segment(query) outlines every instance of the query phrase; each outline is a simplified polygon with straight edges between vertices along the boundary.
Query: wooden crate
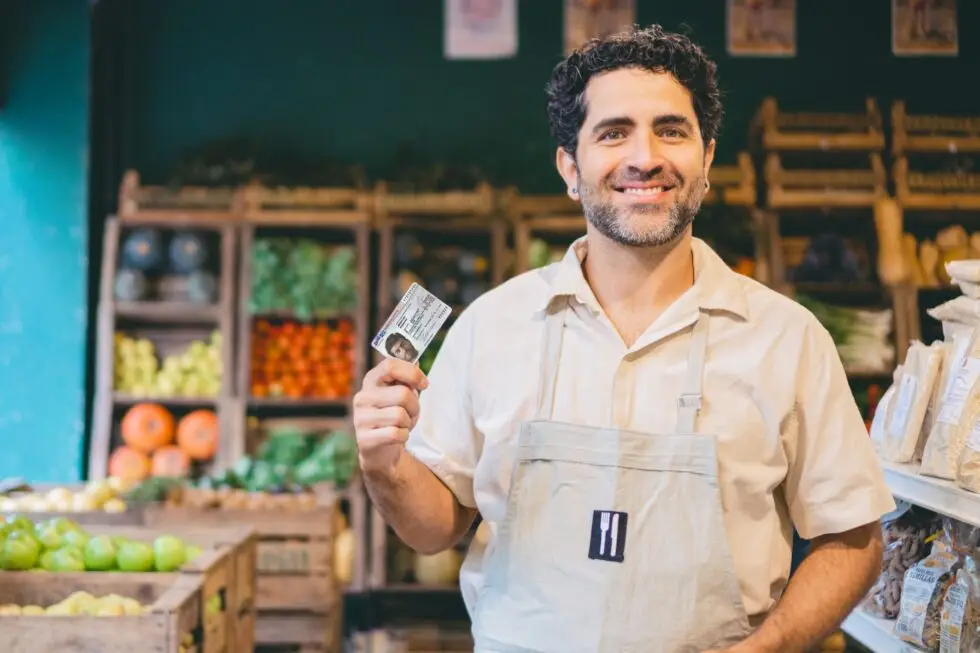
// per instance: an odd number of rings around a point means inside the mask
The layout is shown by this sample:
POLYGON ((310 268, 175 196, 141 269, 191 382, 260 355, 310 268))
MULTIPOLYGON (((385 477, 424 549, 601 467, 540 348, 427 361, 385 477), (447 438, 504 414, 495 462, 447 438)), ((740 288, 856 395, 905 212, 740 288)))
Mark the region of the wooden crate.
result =
POLYGON ((177 524, 165 528, 144 526, 100 526, 90 532, 148 542, 161 535, 172 535, 180 538, 186 543, 209 551, 209 555, 215 556, 225 568, 221 571, 224 576, 214 573, 213 566, 192 563, 181 573, 204 575, 204 588, 220 587, 228 622, 227 631, 228 651, 251 651, 254 646, 256 611, 256 588, 255 573, 257 562, 258 536, 250 526, 219 527, 206 525, 200 526, 177 524))
MULTIPOLYGON (((75 591, 87 591, 96 595, 115 593, 125 596, 128 587, 162 601, 159 605, 162 615, 157 615, 155 610, 148 615, 116 618, 141 620, 146 616, 153 617, 148 626, 138 621, 132 622, 139 632, 134 632, 131 639, 124 639, 129 648, 118 648, 119 652, 146 649, 146 643, 162 637, 157 650, 175 652, 187 633, 193 633, 197 649, 202 653, 226 653, 233 634, 243 628, 234 611, 229 610, 227 602, 233 582, 234 567, 231 548, 205 550, 198 558, 174 573, 84 572, 3 572, 3 581, 0 585, 0 603, 19 603, 25 600, 42 601, 43 607, 59 601, 75 591), (211 610, 208 605, 217 598, 220 602, 221 610, 211 610), (143 583, 152 583, 156 591, 143 589, 143 583), (136 644, 141 635, 144 639, 141 644, 136 644), (171 595, 179 587, 181 591, 171 595)), ((86 632, 90 617, 65 617, 66 632, 52 629, 57 635, 47 648, 18 648, 26 635, 14 635, 9 642, 9 648, 2 648, 5 636, 16 632, 17 626, 24 626, 35 631, 44 629, 35 620, 53 617, 15 617, 26 621, 8 626, 0 619, 0 650, 46 651, 65 650, 104 651, 121 641, 99 628, 86 632), (97 645, 79 650, 77 642, 79 637, 87 637, 89 632, 98 632, 105 638, 97 645)), ((118 626, 108 632, 120 632, 126 621, 120 621, 118 626)), ((103 619, 110 624, 115 620, 103 619)))
POLYGON ((424 192, 390 192, 387 182, 377 182, 372 200, 372 208, 374 215, 382 220, 389 216, 398 215, 453 216, 478 216, 489 219, 494 213, 497 206, 497 198, 490 184, 481 183, 473 191, 424 192))
POLYGON ((746 152, 740 152, 737 156, 735 165, 713 165, 709 171, 709 177, 710 187, 704 201, 710 204, 721 203, 734 206, 754 207, 757 202, 757 178, 754 165, 750 155, 746 152))
POLYGON ((980 174, 972 173, 937 172, 922 172, 911 170, 908 159, 904 156, 896 159, 892 169, 896 192, 896 198, 903 209, 913 209, 951 211, 973 211, 980 210, 980 174))
POLYGON ((772 209, 809 208, 837 208, 872 207, 875 201, 887 193, 887 180, 880 153, 868 153, 868 166, 863 168, 826 170, 816 169, 784 169, 779 153, 768 153, 766 163, 767 204, 772 209))
POLYGON ((762 131, 762 146, 769 151, 788 150, 803 151, 807 150, 824 151, 832 150, 869 151, 880 151, 885 147, 881 113, 874 98, 866 98, 864 111, 851 113, 805 112, 788 112, 779 108, 776 98, 769 97, 764 100, 755 121, 762 131))
MULTIPOLYGON (((375 317, 375 330, 380 329, 397 302, 394 274, 396 239, 397 232, 413 232, 424 237, 486 238, 486 251, 489 257, 488 285, 491 289, 504 281, 509 261, 507 243, 510 225, 506 216, 496 210, 497 202, 487 186, 482 189, 472 193, 398 194, 386 195, 382 193, 376 201, 375 225, 379 241, 375 317)), ((456 303, 453 307, 455 316, 465 307, 456 303)), ((438 289, 428 288, 437 295, 438 289)))
MULTIPOLYGON (((235 280, 237 231, 229 221, 197 220, 192 223, 195 230, 212 233, 218 240, 219 267, 217 271, 218 297, 214 304, 199 304, 182 300, 170 295, 161 295, 159 299, 130 302, 117 302, 114 287, 116 271, 120 266, 120 243, 125 221, 121 218, 109 217, 105 228, 99 304, 97 310, 97 335, 92 437, 87 478, 100 479, 108 476, 108 458, 114 443, 114 432, 121 410, 138 401, 153 401, 170 408, 215 408, 221 422, 221 442, 214 463, 220 466, 228 463, 226 456, 228 444, 233 438, 226 412, 228 398, 232 396, 234 363, 233 333, 235 308, 235 280), (196 336, 205 336, 214 330, 223 334, 220 358, 222 369, 222 387, 217 397, 135 397, 115 392, 114 384, 116 331, 154 339, 161 353, 172 353, 196 336)), ((139 222, 140 226, 170 229, 180 225, 161 214, 143 214, 139 222)), ((179 290, 180 283, 174 282, 167 287, 179 290)))
POLYGON ((580 204, 566 195, 522 195, 512 188, 508 197, 503 202, 503 207, 513 224, 514 236, 514 255, 512 274, 516 276, 529 270, 529 257, 531 242, 538 234, 570 242, 586 233, 586 223, 580 204))
MULTIPOLYGON (((339 613, 342 608, 340 591, 333 572, 333 541, 337 504, 341 494, 321 489, 318 505, 313 509, 291 512, 276 510, 203 510, 174 505, 161 505, 146 510, 146 523, 161 529, 190 524, 233 525, 249 524, 257 531, 258 543, 256 562, 256 645, 297 645, 312 650, 334 650, 339 644, 339 613)), ((352 504, 360 500, 360 488, 353 486, 348 492, 352 504)), ((363 503, 358 503, 359 511, 363 514, 363 503)))
POLYGON ((243 202, 243 189, 232 187, 192 187, 148 186, 142 184, 139 173, 134 170, 127 170, 123 176, 118 199, 118 216, 128 222, 139 223, 159 223, 163 221, 170 223, 227 222, 235 221, 241 213, 243 202))
POLYGON ((205 633, 203 582, 199 577, 164 574, 129 574, 93 573, 82 576, 55 573, 4 572, 0 590, 0 604, 39 605, 43 607, 60 602, 76 591, 84 591, 98 597, 113 593, 135 599, 144 604, 151 604, 151 610, 143 615, 110 617, 81 616, 0 616, 0 649, 7 653, 133 653, 137 651, 152 651, 156 653, 220 653, 229 649, 216 647, 205 633))
POLYGON ((892 103, 892 150, 895 157, 902 157, 909 153, 980 153, 980 117, 968 117, 908 114, 905 101, 898 100, 892 103))

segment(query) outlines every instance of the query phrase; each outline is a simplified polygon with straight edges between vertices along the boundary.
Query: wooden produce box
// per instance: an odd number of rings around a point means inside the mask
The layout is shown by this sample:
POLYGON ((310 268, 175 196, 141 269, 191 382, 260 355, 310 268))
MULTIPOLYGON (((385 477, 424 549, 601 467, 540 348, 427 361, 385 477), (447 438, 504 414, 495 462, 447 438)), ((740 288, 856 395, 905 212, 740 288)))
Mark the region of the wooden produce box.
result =
POLYGON ((77 614, 77 609, 66 614, 11 614, 8 606, 0 616, 0 649, 6 653, 59 653, 66 651, 85 653, 230 653, 229 624, 224 607, 214 599, 223 597, 229 582, 231 556, 228 549, 215 549, 201 554, 186 573, 68 572, 0 572, 0 605, 35 606, 46 608, 64 601, 77 592, 85 592, 99 599, 111 594, 136 600, 150 608, 141 614, 116 614, 112 616, 77 614))
POLYGON ((168 527, 133 526, 118 526, 98 527, 97 533, 149 542, 161 535, 172 535, 181 539, 186 543, 207 550, 201 557, 206 566, 198 565, 196 560, 183 569, 180 573, 210 576, 212 581, 205 581, 205 587, 209 589, 213 586, 221 594, 227 620, 228 652, 251 651, 254 647, 256 611, 255 594, 255 576, 258 542, 258 536, 252 527, 218 527, 211 525, 194 525, 176 524, 168 527), (208 564, 209 559, 213 561, 218 560, 217 564, 208 564), (219 557, 214 551, 223 552, 219 557))
POLYGON ((247 525, 256 530, 258 541, 255 569, 256 645, 295 645, 306 651, 333 651, 339 644, 339 613, 342 607, 339 588, 333 569, 335 523, 340 495, 331 491, 318 493, 314 505, 305 507, 297 502, 290 504, 294 508, 268 507, 240 508, 205 508, 168 502, 145 510, 146 524, 162 530, 178 526, 215 525, 230 526, 247 525))

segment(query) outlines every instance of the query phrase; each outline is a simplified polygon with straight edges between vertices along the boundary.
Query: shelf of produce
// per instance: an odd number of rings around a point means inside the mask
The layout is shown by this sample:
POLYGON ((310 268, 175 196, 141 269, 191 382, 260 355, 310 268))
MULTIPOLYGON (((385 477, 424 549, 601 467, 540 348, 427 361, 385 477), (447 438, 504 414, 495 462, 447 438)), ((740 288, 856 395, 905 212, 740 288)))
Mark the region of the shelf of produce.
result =
MULTIPOLYGON (((322 410, 348 411, 355 381, 366 372, 370 301, 370 237, 369 196, 355 188, 277 189, 250 187, 246 194, 245 220, 240 240, 242 262, 239 282, 244 304, 240 312, 236 387, 246 415, 273 410, 300 416, 322 410)), ((239 442, 236 458, 244 454, 244 444, 239 442)))
POLYGON ((227 443, 232 439, 231 424, 221 409, 233 392, 234 349, 232 339, 235 309, 235 284, 238 193, 192 189, 185 193, 138 186, 138 176, 131 172, 126 175, 121 192, 120 216, 109 216, 105 227, 98 313, 94 403, 88 474, 91 479, 107 478, 114 463, 117 469, 125 464, 128 473, 150 473, 150 466, 142 457, 165 448, 170 470, 190 466, 203 450, 199 448, 192 455, 179 445, 173 429, 143 454, 127 450, 121 421, 127 413, 146 405, 167 405, 179 421, 197 408, 210 409, 214 422, 213 450, 200 463, 221 466, 227 443), (223 215, 216 207, 225 206, 223 215))
POLYGON ((917 466, 882 462, 886 480, 893 494, 898 498, 968 524, 980 526, 980 494, 972 493, 958 487, 950 481, 917 474, 917 466))
POLYGON ((858 609, 851 613, 843 623, 842 630, 851 637, 875 653, 922 653, 921 650, 900 640, 894 633, 894 622, 874 617, 858 609))

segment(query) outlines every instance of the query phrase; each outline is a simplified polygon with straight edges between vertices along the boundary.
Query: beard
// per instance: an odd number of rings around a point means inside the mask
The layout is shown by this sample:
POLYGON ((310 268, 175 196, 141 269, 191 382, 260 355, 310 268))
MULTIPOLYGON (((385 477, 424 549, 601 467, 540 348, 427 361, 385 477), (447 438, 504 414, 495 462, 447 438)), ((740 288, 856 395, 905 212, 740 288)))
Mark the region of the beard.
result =
MULTIPOLYGON (((598 185, 581 184, 580 176, 579 194, 584 216, 593 227, 607 238, 619 244, 630 247, 659 247, 675 242, 694 221, 706 193, 705 177, 700 175, 687 184, 678 178, 671 183, 677 193, 677 199, 669 206, 655 206, 639 204, 629 207, 617 206, 611 197, 604 197, 598 185)), ((617 192, 607 185, 609 193, 617 192)))

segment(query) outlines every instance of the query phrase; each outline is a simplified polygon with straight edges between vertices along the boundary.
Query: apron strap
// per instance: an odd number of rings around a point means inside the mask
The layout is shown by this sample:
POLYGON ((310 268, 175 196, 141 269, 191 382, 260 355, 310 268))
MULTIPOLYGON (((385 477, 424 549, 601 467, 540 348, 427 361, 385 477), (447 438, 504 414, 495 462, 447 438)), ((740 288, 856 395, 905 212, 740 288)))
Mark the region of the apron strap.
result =
POLYGON ((558 299, 554 305, 549 307, 545 320, 544 331, 544 339, 540 369, 540 379, 538 385, 538 396, 535 420, 550 420, 552 416, 556 391, 559 362, 561 353, 563 334, 570 303, 570 299, 566 296, 558 299))
POLYGON ((677 433, 694 434, 696 418, 702 402, 702 380, 708 340, 708 315, 702 311, 695 323, 689 347, 687 372, 682 391, 678 399, 678 412, 677 433))

